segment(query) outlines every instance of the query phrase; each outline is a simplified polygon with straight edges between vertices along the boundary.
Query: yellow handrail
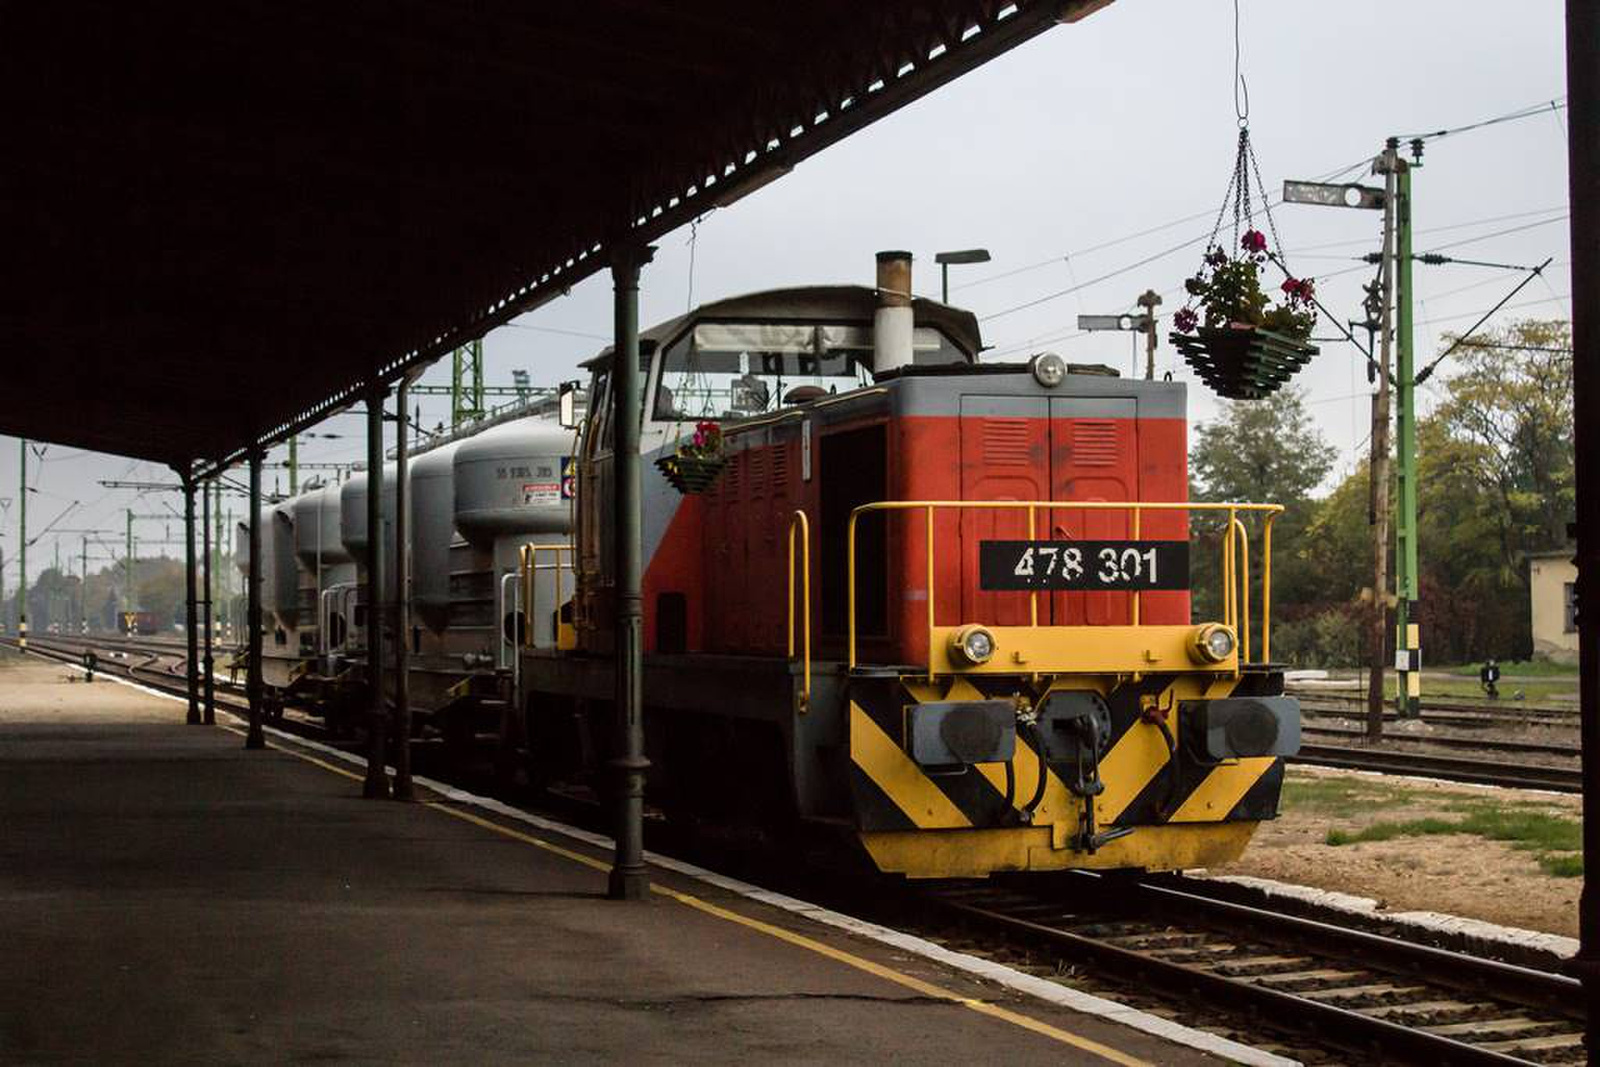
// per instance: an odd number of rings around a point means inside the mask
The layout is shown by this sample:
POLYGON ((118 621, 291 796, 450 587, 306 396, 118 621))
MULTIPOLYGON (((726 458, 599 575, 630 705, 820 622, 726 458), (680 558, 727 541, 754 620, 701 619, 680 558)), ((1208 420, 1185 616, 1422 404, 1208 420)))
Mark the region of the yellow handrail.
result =
MULTIPOLYGON (((1250 661, 1251 640, 1250 635, 1250 581, 1249 550, 1247 532, 1242 521, 1235 517, 1230 519, 1227 538, 1237 541, 1237 556, 1241 593, 1240 605, 1242 609, 1237 630, 1240 647, 1241 663, 1250 661)), ((1230 577, 1230 590, 1233 581, 1230 577)))
POLYGON ((803 713, 808 710, 811 691, 811 619, 809 569, 809 518, 803 510, 797 510, 792 513, 788 528, 788 581, 787 585, 788 617, 787 655, 792 661, 795 655, 795 607, 794 602, 795 568, 795 535, 797 528, 801 536, 802 642, 803 680, 798 709, 803 713))
MULTIPOLYGON (((1249 616, 1248 537, 1239 512, 1264 514, 1262 581, 1262 649, 1264 658, 1270 647, 1270 535, 1272 520, 1283 511, 1283 505, 1235 502, 1010 501, 907 501, 877 501, 853 508, 847 526, 847 652, 849 669, 858 666, 856 594, 856 533, 859 517, 866 512, 923 510, 926 516, 927 590, 927 624, 930 642, 929 677, 933 677, 932 643, 935 633, 934 511, 941 508, 961 510, 1026 510, 1031 541, 1036 535, 1036 510, 1124 510, 1132 513, 1135 539, 1139 536, 1141 514, 1146 511, 1227 511, 1223 542, 1223 621, 1240 634, 1241 663, 1249 661, 1249 616), (1238 566, 1244 579, 1242 605, 1236 590, 1234 574, 1238 566), (1236 557, 1236 541, 1242 548, 1236 557)), ((1030 591, 1030 619, 1037 626, 1037 592, 1030 591)), ((1138 625, 1139 593, 1134 590, 1134 623, 1138 625)))
MULTIPOLYGON (((574 572, 576 564, 576 546, 570 543, 524 543, 519 550, 519 564, 523 603, 527 622, 523 629, 522 646, 529 648, 534 648, 534 620, 539 617, 536 612, 536 572, 542 570, 556 570, 556 598, 558 607, 562 596, 562 571, 574 572), (538 556, 546 551, 556 556, 553 564, 539 565, 538 556), (563 556, 569 560, 563 566, 563 556)), ((557 642, 559 645, 559 624, 557 624, 557 642)))

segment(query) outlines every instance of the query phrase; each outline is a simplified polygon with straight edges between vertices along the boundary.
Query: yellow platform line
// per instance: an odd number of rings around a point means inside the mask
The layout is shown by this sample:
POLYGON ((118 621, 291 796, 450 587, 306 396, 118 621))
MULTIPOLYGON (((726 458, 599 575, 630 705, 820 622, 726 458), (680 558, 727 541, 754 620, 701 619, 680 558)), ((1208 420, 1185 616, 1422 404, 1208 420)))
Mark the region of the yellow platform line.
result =
MULTIPOLYGON (((704 913, 766 935, 906 988, 923 996, 960 1005, 985 1016, 999 1020, 1126 1067, 1153 1067, 1149 1063, 1086 1037, 1001 1006, 961 994, 795 932, 731 910, 679 890, 652 883, 652 892, 704 913)), ((599 871, 610 872, 609 863, 438 801, 424 801, 423 806, 599 871)), ((269 742, 269 747, 349 779, 363 781, 364 777, 296 749, 269 742)), ((224 729, 243 737, 244 731, 223 725, 224 729)))

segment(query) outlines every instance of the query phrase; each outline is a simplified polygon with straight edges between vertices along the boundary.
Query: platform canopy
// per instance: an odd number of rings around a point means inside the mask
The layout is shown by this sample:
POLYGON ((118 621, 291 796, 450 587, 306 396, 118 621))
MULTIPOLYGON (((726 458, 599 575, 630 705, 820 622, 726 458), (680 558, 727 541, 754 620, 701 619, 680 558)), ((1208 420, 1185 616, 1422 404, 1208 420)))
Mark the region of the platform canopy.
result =
POLYGON ((752 4, 713 0, 589 0, 583 3, 433 2, 147 5, 65 0, 10 9, 3 58, 14 87, 7 110, 4 310, 0 432, 172 463, 227 460, 350 403, 364 384, 437 357, 609 265, 608 243, 651 240, 780 176, 806 157, 1053 25, 1081 17, 1109 0, 888 0, 752 4))

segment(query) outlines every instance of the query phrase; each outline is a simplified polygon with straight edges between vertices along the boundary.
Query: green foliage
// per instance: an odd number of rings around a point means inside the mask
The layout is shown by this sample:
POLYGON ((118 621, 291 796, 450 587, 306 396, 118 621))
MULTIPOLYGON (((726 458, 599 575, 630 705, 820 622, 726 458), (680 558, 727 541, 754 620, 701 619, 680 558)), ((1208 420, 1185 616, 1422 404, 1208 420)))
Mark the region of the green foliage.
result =
MULTIPOLYGON (((1565 524, 1574 515, 1570 330, 1567 323, 1530 321, 1483 333, 1457 349, 1437 407, 1418 422, 1418 539, 1425 662, 1525 658, 1531 654, 1526 554, 1565 545, 1565 524)), ((1370 516, 1371 490, 1367 464, 1362 463, 1321 499, 1291 507, 1275 532, 1274 597, 1274 656, 1305 666, 1338 666, 1351 649, 1326 643, 1344 636, 1360 643, 1366 633, 1360 623, 1373 577, 1370 516), (1349 634, 1339 633, 1335 611, 1352 623, 1349 634)), ((1285 504, 1295 499, 1295 466, 1305 465, 1299 485, 1315 486, 1328 472, 1305 447, 1304 425, 1280 413, 1281 428, 1262 431, 1284 440, 1284 472, 1228 454, 1229 434, 1248 429, 1244 422, 1224 433, 1222 423, 1197 431, 1193 462, 1198 494, 1213 487, 1256 494, 1273 485, 1285 504)), ((1238 453, 1258 451, 1260 446, 1239 435, 1238 453)), ((1263 409, 1256 418, 1267 424, 1271 413, 1263 409)))
POLYGON ((1253 228, 1243 235, 1240 252, 1231 257, 1220 247, 1211 247, 1203 258, 1201 269, 1184 283, 1191 301, 1173 317, 1174 326, 1185 334, 1200 324, 1213 329, 1240 326, 1261 327, 1303 342, 1309 336, 1318 318, 1314 300, 1315 286, 1311 279, 1287 278, 1280 287, 1281 302, 1274 306, 1262 288, 1261 269, 1269 260, 1265 235, 1253 228), (1191 305, 1199 305, 1198 315, 1191 305))
MULTIPOLYGON (((1327 475, 1337 454, 1313 423, 1299 391, 1287 388, 1264 400, 1228 403, 1217 420, 1197 427, 1190 455, 1193 499, 1214 502, 1278 503, 1286 510, 1273 524, 1274 554, 1273 574, 1275 619, 1296 618, 1292 610, 1285 616, 1278 607, 1316 600, 1316 562, 1294 550, 1317 507, 1310 494, 1327 475)), ((1195 544, 1191 553, 1195 618, 1220 618, 1220 538, 1224 519, 1217 513, 1196 513, 1192 523, 1195 544)), ((1253 563, 1258 577, 1261 543, 1259 520, 1252 524, 1253 563)))
POLYGON ((1287 619, 1274 625, 1272 635, 1272 653, 1274 661, 1298 668, 1330 668, 1358 666, 1361 660, 1363 635, 1361 617, 1353 610, 1333 607, 1310 616, 1287 619))
POLYGON ((1311 493, 1329 473, 1338 452, 1326 442, 1305 408, 1303 392, 1288 387, 1263 400, 1228 402, 1218 420, 1197 426, 1190 459, 1200 499, 1283 503, 1286 507, 1308 503, 1311 493))

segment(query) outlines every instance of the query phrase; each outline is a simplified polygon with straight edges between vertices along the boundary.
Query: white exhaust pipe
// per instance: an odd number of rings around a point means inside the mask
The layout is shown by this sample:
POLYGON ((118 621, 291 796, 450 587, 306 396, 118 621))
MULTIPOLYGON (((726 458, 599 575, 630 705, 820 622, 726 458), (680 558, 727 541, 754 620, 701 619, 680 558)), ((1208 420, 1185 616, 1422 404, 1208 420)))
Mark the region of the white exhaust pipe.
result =
POLYGON ((878 301, 874 321, 874 373, 880 375, 913 363, 913 335, 914 317, 911 292, 913 254, 906 251, 881 251, 876 256, 876 285, 878 301))

